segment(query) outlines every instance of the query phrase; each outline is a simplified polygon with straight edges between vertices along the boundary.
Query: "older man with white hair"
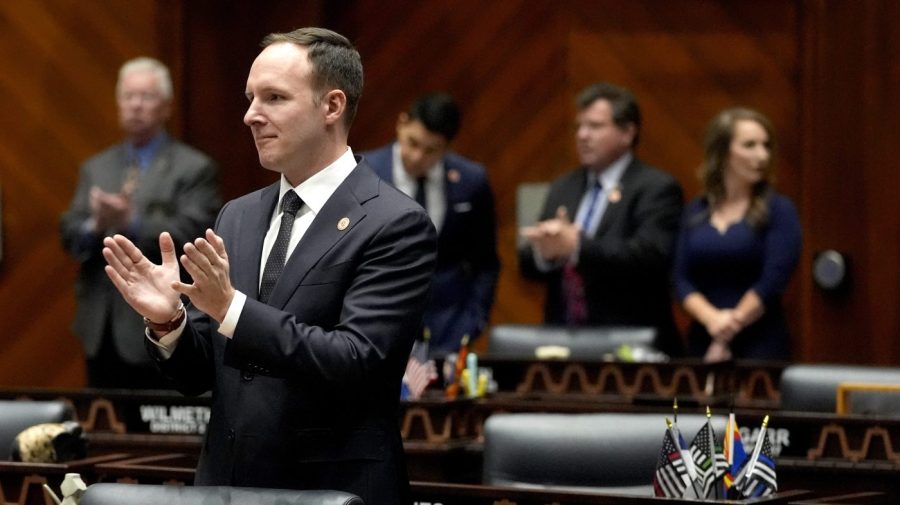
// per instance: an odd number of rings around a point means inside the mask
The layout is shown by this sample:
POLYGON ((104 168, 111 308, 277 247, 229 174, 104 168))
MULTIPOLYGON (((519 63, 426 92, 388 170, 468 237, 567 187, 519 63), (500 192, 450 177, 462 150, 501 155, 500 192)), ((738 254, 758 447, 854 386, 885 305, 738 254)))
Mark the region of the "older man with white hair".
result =
POLYGON ((118 294, 103 270, 105 263, 101 253, 103 238, 114 234, 126 235, 143 250, 156 251, 157 238, 164 229, 181 242, 192 239, 212 224, 221 203, 218 188, 216 163, 205 154, 171 137, 165 130, 165 124, 171 113, 173 90, 169 69, 153 58, 139 57, 126 62, 120 69, 116 92, 119 122, 125 139, 88 159, 81 168, 78 185, 69 209, 61 217, 60 230, 63 246, 81 265, 76 287, 77 309, 73 330, 82 343, 86 361, 89 387, 124 388, 165 388, 166 383, 145 351, 142 337, 143 320, 118 294))

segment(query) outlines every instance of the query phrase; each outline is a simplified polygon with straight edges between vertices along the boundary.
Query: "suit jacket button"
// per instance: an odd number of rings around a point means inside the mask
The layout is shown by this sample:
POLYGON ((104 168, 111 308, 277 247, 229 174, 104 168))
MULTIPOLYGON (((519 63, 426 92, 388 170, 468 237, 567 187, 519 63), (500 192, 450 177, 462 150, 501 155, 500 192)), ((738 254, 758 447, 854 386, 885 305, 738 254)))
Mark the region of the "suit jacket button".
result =
POLYGON ((232 429, 230 429, 227 434, 226 438, 230 441, 234 441, 236 436, 235 433, 236 432, 232 429))

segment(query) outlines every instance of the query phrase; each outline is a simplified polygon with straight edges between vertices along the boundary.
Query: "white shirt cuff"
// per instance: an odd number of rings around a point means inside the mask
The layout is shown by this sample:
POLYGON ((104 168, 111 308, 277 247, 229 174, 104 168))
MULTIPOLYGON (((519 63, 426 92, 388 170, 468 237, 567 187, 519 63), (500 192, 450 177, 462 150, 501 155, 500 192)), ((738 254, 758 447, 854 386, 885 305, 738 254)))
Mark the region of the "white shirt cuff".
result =
POLYGON ((187 317, 185 316, 179 327, 163 336, 157 339, 153 336, 152 332, 149 328, 145 328, 145 335, 157 348, 160 355, 163 359, 169 359, 174 352, 180 337, 185 329, 187 322, 187 317))
POLYGON ((241 292, 236 290, 231 303, 226 313, 225 317, 218 328, 218 332, 229 339, 233 337, 234 332, 247 298, 247 296, 241 292))

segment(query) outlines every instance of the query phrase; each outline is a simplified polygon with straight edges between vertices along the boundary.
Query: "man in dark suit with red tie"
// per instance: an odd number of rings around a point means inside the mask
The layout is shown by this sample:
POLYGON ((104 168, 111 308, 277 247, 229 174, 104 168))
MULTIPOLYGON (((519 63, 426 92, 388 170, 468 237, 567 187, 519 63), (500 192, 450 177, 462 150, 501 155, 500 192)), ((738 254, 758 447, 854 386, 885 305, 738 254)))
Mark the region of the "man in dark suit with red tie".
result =
POLYGON ((212 390, 213 406, 195 480, 197 485, 227 485, 309 489, 336 489, 355 493, 371 504, 409 504, 410 499, 398 419, 400 382, 414 338, 419 331, 435 260, 435 230, 423 208, 379 178, 347 145, 348 133, 362 88, 362 67, 358 53, 346 38, 327 29, 308 28, 268 36, 251 68, 246 88, 249 107, 243 121, 250 126, 262 166, 282 174, 279 182, 225 204, 214 229, 185 246, 180 261, 193 278, 193 284, 180 283, 174 242, 166 232, 161 235, 162 265, 153 264, 122 235, 105 239, 108 274, 128 302, 147 319, 147 348, 186 395, 212 390), (193 305, 187 318, 179 297, 184 294, 193 305))
POLYGON ((633 155, 640 134, 641 116, 637 102, 628 90, 608 83, 599 83, 588 87, 577 97, 576 140, 581 166, 555 180, 551 185, 538 223, 520 230, 528 245, 520 251, 520 267, 524 275, 547 283, 545 318, 546 323, 574 326, 607 325, 651 326, 657 329, 656 347, 671 355, 681 354, 681 343, 672 318, 669 277, 672 253, 683 203, 681 187, 671 175, 643 163, 633 155))
POLYGON ((413 198, 426 209, 438 231, 438 256, 431 300, 425 313, 424 324, 430 334, 430 353, 439 357, 458 351, 464 335, 476 339, 488 323, 499 272, 499 261, 496 249, 496 223, 493 196, 484 166, 451 151, 450 146, 460 128, 460 112, 454 100, 448 94, 434 93, 417 98, 409 109, 398 116, 396 142, 362 155, 379 176, 413 198))

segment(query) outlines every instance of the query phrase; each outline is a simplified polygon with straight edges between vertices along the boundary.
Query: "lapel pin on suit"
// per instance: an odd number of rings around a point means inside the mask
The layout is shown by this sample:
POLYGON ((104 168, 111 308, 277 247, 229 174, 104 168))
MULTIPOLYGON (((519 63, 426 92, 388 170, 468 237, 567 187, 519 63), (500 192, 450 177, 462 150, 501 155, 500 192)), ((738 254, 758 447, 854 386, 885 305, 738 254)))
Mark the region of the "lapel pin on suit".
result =
POLYGON ((339 231, 343 231, 348 227, 350 223, 350 219, 348 217, 344 217, 339 220, 337 224, 337 228, 339 231))
POLYGON ((621 187, 617 185, 610 190, 607 198, 609 202, 614 204, 621 200, 622 196, 621 187))
POLYGON ((451 169, 447 171, 447 178, 450 182, 455 183, 459 182, 461 178, 461 176, 458 170, 454 169, 451 169))

